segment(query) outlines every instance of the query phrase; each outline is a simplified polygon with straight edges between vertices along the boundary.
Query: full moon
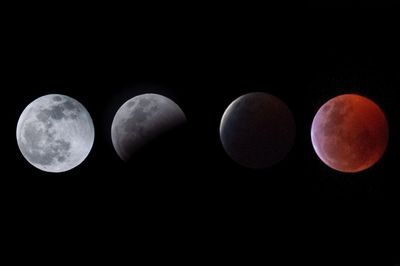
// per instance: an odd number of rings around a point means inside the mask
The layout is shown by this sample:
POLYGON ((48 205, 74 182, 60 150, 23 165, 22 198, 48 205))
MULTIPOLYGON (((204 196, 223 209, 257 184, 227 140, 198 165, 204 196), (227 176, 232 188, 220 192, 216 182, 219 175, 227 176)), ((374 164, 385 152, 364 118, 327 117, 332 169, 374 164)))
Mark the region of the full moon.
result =
POLYGON ((117 112, 112 123, 111 134, 113 146, 122 160, 128 161, 132 155, 150 141, 168 131, 186 122, 185 115, 178 105, 171 100, 163 96, 156 94, 142 94, 129 100, 122 105, 117 112))
POLYGON ((94 140, 94 126, 91 118, 84 106, 74 99, 65 95, 55 94, 49 94, 36 99, 27 106, 22 113, 18 121, 16 133, 17 143, 22 154, 29 163, 41 170, 55 173, 68 171, 82 163, 89 153, 92 147, 94 140))
POLYGON ((242 165, 251 168, 263 168, 271 166, 282 160, 290 150, 293 144, 295 136, 295 124, 293 116, 286 104, 276 97, 267 93, 257 92, 242 95, 229 105, 222 117, 220 127, 220 136, 222 144, 226 152, 233 160, 242 165))
POLYGON ((378 105, 369 99, 355 94, 344 94, 331 99, 320 108, 314 118, 312 123, 311 134, 312 144, 319 158, 328 166, 336 170, 349 173, 362 171, 374 165, 382 156, 387 146, 389 130, 387 121, 383 112, 378 105))

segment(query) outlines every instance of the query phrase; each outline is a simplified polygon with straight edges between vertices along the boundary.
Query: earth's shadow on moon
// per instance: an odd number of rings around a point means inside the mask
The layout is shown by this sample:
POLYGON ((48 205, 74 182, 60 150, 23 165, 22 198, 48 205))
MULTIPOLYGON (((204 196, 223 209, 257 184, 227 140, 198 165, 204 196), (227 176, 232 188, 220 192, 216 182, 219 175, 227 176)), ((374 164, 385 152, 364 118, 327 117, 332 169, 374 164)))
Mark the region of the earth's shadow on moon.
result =
MULTIPOLYGON (((122 161, 114 151, 116 157, 121 161, 122 169, 127 177, 139 178, 143 177, 145 179, 152 178, 159 175, 160 169, 164 169, 172 174, 171 177, 174 177, 174 172, 179 171, 180 167, 184 168, 185 164, 189 162, 190 160, 188 153, 190 149, 189 140, 186 136, 188 133, 189 129, 187 124, 182 124, 150 140, 136 151, 126 162, 122 161)), ((163 176, 162 180, 170 177, 163 176)))
POLYGON ((118 166, 112 174, 118 175, 119 179, 118 183, 124 183, 120 188, 122 192, 128 189, 139 195, 150 200, 159 199, 164 197, 170 199, 178 195, 190 197, 191 192, 199 190, 193 187, 196 178, 191 171, 189 173, 188 169, 192 169, 198 163, 197 159, 189 155, 193 153, 191 142, 187 136, 191 134, 188 124, 183 124, 153 139, 143 146, 137 151, 126 161, 122 161, 114 151, 116 159, 119 161, 118 166), (185 190, 181 189, 185 186, 185 190))

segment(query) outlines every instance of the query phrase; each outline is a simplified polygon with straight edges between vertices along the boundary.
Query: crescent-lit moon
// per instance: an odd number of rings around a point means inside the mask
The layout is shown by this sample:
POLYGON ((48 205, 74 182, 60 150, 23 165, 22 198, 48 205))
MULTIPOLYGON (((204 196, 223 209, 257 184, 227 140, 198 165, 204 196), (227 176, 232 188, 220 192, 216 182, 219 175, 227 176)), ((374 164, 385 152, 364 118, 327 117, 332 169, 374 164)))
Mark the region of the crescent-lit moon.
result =
POLYGON ((292 147, 295 139, 296 129, 294 118, 291 112, 286 104, 278 98, 270 94, 262 92, 253 92, 241 96, 232 102, 225 111, 222 117, 220 127, 220 136, 223 147, 228 155, 235 161, 240 164, 247 167, 256 169, 269 167, 279 162, 285 157, 292 147))
POLYGON ((169 99, 161 95, 148 93, 137 96, 129 100, 122 105, 117 112, 113 120, 111 130, 112 143, 117 153, 122 160, 128 161, 132 155, 147 143, 158 136, 186 122, 186 118, 184 113, 176 103, 169 99))
POLYGON ((42 171, 58 173, 67 171, 81 164, 90 152, 94 141, 94 126, 91 118, 84 106, 74 99, 65 95, 55 94, 50 94, 38 98, 29 104, 21 114, 17 124, 16 135, 18 146, 25 159, 31 164, 42 171))

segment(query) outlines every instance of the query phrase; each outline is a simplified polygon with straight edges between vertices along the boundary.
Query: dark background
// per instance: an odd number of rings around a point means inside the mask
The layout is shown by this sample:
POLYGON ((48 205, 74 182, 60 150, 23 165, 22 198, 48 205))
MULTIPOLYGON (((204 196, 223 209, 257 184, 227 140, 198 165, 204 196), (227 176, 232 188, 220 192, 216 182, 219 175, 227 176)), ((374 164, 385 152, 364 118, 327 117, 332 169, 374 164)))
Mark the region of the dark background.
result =
MULTIPOLYGON (((400 182, 398 176, 400 134, 398 102, 400 83, 398 44, 393 22, 388 15, 355 10, 344 12, 317 13, 309 11, 289 12, 248 25, 243 23, 251 14, 238 21, 198 19, 191 24, 180 22, 171 26, 158 22, 157 26, 122 22, 110 25, 110 21, 63 22, 59 24, 31 21, 13 22, 18 28, 7 27, 8 41, 5 51, 6 64, 4 83, 8 126, 3 128, 6 134, 7 173, 2 178, 2 190, 11 222, 28 234, 36 228, 32 222, 47 218, 46 226, 65 223, 81 228, 80 223, 97 238, 95 228, 110 224, 118 232, 142 231, 149 227, 159 235, 178 229, 168 224, 179 219, 178 228, 192 227, 200 236, 207 225, 218 223, 222 231, 231 226, 231 222, 216 222, 226 212, 250 211, 235 218, 235 222, 265 222, 273 230, 283 230, 283 235, 305 236, 307 230, 316 242, 326 239, 340 240, 344 246, 347 241, 334 236, 349 225, 356 241, 373 238, 379 240, 388 255, 395 251, 394 217, 398 211, 400 182), (372 168, 356 174, 345 174, 330 169, 319 160, 312 147, 310 137, 311 122, 319 107, 329 99, 343 93, 358 93, 375 101, 384 111, 390 124, 390 141, 384 157, 372 168), (56 174, 42 172, 29 164, 22 156, 15 140, 15 129, 19 116, 25 107, 36 98, 49 93, 65 94, 81 102, 91 114, 95 127, 95 141, 92 151, 82 164, 68 172, 56 174), (225 154, 219 139, 219 123, 225 108, 240 95, 255 91, 261 91, 273 94, 286 102, 294 114, 297 130, 295 145, 286 158, 275 166, 261 170, 247 169, 235 163, 225 154), (115 113, 124 102, 140 93, 159 93, 175 101, 187 115, 188 124, 156 140, 145 148, 130 163, 123 163, 114 151, 110 136, 111 123, 115 113), (351 203, 331 204, 320 200, 356 200, 351 203), (366 203, 365 200, 381 200, 376 203, 366 203)), ((63 227, 67 234, 74 232, 63 227)))

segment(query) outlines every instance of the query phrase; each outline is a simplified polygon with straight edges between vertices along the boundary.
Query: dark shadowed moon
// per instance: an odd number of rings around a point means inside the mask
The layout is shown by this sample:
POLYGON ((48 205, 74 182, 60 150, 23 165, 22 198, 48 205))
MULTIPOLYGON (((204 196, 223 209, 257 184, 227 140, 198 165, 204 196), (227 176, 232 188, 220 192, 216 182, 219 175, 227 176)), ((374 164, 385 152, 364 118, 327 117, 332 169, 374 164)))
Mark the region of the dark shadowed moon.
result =
POLYGON ((39 169, 49 172, 63 172, 71 169, 82 163, 89 153, 92 147, 94 140, 94 126, 91 118, 84 106, 74 99, 64 95, 52 94, 40 97, 28 105, 22 113, 18 121, 16 133, 17 141, 20 151, 28 162, 39 169))
POLYGON ((295 136, 295 124, 293 116, 286 104, 276 97, 267 93, 257 92, 242 95, 230 104, 223 115, 220 126, 220 136, 223 147, 229 156, 238 163, 244 166, 252 168, 264 168, 275 164, 282 160, 290 150, 293 144, 295 136))
POLYGON ((178 105, 171 100, 163 96, 156 94, 144 94, 135 97, 129 100, 120 107, 116 114, 112 123, 111 134, 113 146, 121 159, 125 161, 129 160, 132 155, 147 143, 158 136, 186 122, 185 115, 178 105))
POLYGON ((318 156, 325 164, 334 169, 343 172, 358 172, 367 169, 376 163, 382 156, 387 146, 389 130, 387 121, 383 112, 378 105, 369 99, 355 94, 344 94, 331 99, 320 108, 314 118, 311 130, 311 137, 313 146, 318 156))

